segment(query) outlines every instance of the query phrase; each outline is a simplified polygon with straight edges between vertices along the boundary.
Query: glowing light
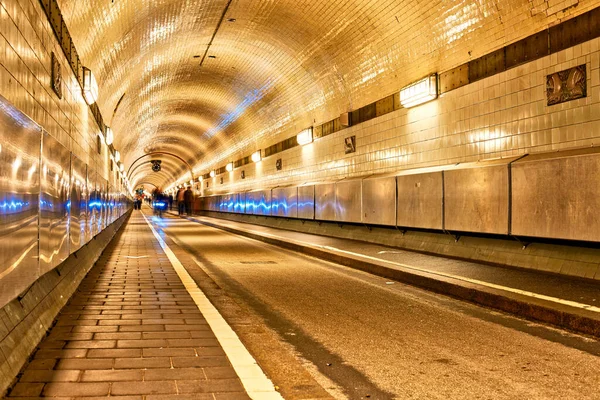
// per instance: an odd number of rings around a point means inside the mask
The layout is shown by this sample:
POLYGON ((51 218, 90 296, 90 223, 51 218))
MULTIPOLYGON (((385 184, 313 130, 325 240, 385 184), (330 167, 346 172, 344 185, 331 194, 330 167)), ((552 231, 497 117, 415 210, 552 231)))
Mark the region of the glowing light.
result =
POLYGON ((32 165, 28 172, 28 181, 30 181, 32 179, 33 175, 35 172, 37 168, 36 169, 36 165, 32 165))
POLYGON ((231 162, 226 165, 226 170, 229 172, 233 171, 234 167, 233 162, 231 162))
POLYGON ((304 130, 297 135, 297 143, 300 145, 305 145, 313 142, 313 128, 311 127, 309 128, 304 130))
POLYGON ((17 157, 13 163, 12 165, 13 171, 14 172, 16 172, 20 167, 22 162, 20 157, 17 157))
POLYGON ((189 182, 190 185, 193 185, 194 183, 193 179, 192 181, 191 179, 189 182))
POLYGON ((119 151, 115 151, 114 156, 115 161, 118 162, 120 161, 120 153, 119 151))
POLYGON ((110 127, 106 127, 106 134, 105 141, 106 145, 110 145, 113 143, 114 139, 114 134, 111 128, 110 127))
POLYGON ((125 165, 121 163, 119 167, 120 172, 123 173, 125 168, 124 166, 125 165))
POLYGON ((259 151, 254 152, 251 156, 252 161, 256 163, 257 162, 261 161, 262 157, 261 152, 261 150, 257 150, 259 151))
POLYGON ((98 85, 94 75, 90 69, 83 67, 83 95, 85 100, 88 105, 92 105, 97 101, 98 97, 98 85))
POLYGON ((401 89, 400 94, 400 100, 403 107, 408 108, 419 105, 437 98, 437 73, 432 75, 411 84, 401 89))
POLYGON ((210 172, 210 177, 213 178, 214 178, 216 174, 214 170, 213 170, 211 171, 210 172))

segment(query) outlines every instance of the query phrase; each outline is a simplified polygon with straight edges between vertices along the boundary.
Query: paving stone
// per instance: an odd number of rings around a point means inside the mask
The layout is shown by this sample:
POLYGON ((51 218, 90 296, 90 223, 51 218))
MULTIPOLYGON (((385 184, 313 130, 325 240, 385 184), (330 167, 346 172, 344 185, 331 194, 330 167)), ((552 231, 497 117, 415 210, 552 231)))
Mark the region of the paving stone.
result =
POLYGON ((35 353, 34 358, 39 359, 46 359, 51 358, 55 359, 72 358, 81 358, 86 357, 88 349, 64 349, 60 350, 50 349, 40 349, 35 353))
POLYGON ((116 340, 91 340, 87 341, 73 341, 68 343, 65 348, 78 348, 93 349, 110 348, 114 348, 116 344, 116 340))
POLYGON ((145 381, 172 380, 202 380, 206 379, 204 372, 202 368, 175 368, 171 369, 155 369, 146 371, 144 377, 145 381))
POLYGON ((184 357, 188 356, 191 357, 195 357, 197 354, 193 348, 144 348, 143 351, 143 357, 184 357))
POLYGON ((43 390, 43 394, 45 397, 64 396, 65 394, 73 396, 79 396, 83 397, 108 395, 110 387, 109 383, 47 383, 43 390))
POLYGON ((212 393, 235 392, 243 392, 244 389, 239 379, 215 379, 211 380, 190 380, 178 381, 177 385, 180 393, 212 393))
POLYGON ((114 366, 115 369, 135 369, 158 368, 170 368, 171 364, 171 361, 169 357, 153 357, 151 358, 119 358, 115 359, 114 366))
POLYGON ((33 359, 27 366, 27 370, 50 370, 54 369, 55 365, 57 364, 57 360, 55 359, 33 359))
POLYGON ((51 371, 43 370, 31 370, 29 369, 25 371, 20 379, 20 382, 76 382, 79 378, 81 371, 77 370, 63 370, 59 371, 49 370, 51 371))
POLYGON ((230 366, 226 367, 207 367, 203 368, 207 379, 221 379, 236 378, 237 376, 235 370, 230 366))
POLYGON ((91 358, 118 358, 129 357, 133 358, 142 356, 142 349, 90 349, 88 355, 91 358))
POLYGON ((173 365, 175 368, 196 367, 221 367, 230 365, 228 359, 225 357, 173 357, 172 360, 173 365))
POLYGON ((90 370, 88 371, 84 371, 80 381, 85 382, 105 382, 128 381, 142 381, 144 374, 144 370, 90 370))
POLYGON ((114 333, 98 333, 94 334, 94 340, 121 340, 126 339, 133 340, 142 338, 142 332, 116 332, 114 333))
POLYGON ((166 347, 168 344, 167 340, 161 339, 150 339, 148 340, 119 340, 117 344, 117 348, 155 348, 166 347))
POLYGON ((44 383, 22 383, 18 382, 12 389, 9 397, 36 397, 40 395, 44 386, 44 383))
POLYGON ((62 359, 57 363, 56 369, 65 369, 69 370, 72 369, 85 370, 108 369, 112 368, 114 364, 114 360, 109 358, 99 359, 86 358, 84 359, 62 359))
POLYGON ((177 387, 174 381, 156 381, 154 382, 116 382, 112 384, 111 394, 118 395, 140 394, 144 395, 151 394, 177 394, 177 387))

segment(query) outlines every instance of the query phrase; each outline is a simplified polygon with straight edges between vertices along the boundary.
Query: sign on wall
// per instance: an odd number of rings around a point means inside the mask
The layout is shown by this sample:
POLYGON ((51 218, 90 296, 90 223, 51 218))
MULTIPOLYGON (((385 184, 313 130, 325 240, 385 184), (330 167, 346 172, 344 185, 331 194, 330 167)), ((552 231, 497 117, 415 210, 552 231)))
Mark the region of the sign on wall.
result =
POLYGON ((587 93, 586 76, 586 64, 582 65, 547 75, 547 86, 546 90, 548 106, 586 97, 587 93))
POLYGON ((62 99, 62 78, 61 65, 58 60, 54 52, 51 52, 51 82, 52 88, 57 95, 59 99, 62 99))
POLYGON ((354 153, 356 150, 356 140, 355 136, 345 137, 345 154, 354 153))

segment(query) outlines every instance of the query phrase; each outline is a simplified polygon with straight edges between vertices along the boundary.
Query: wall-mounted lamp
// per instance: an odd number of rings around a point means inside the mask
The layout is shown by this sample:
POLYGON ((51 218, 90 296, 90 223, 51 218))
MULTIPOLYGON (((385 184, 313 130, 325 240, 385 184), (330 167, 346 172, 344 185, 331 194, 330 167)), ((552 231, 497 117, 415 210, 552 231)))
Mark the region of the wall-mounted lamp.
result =
POLYGON ((120 163, 119 170, 123 173, 125 168, 123 163, 120 163))
POLYGON ((98 97, 98 85, 96 80, 91 70, 86 67, 83 67, 83 95, 85 100, 88 105, 92 105, 97 101, 98 97))
POLYGON ((233 171, 234 167, 234 166, 233 162, 231 162, 226 165, 226 171, 230 172, 233 171))
POLYGON ((261 161, 262 157, 261 150, 259 149, 251 155, 251 160, 256 163, 257 162, 261 161))
POLYGON ((194 181, 192 180, 190 180, 189 183, 192 187, 194 183, 194 181))
POLYGON ((309 128, 304 130, 297 135, 297 143, 300 145, 305 145, 310 143, 313 142, 313 128, 311 127, 309 128))
POLYGON ((215 171, 216 170, 212 170, 211 172, 210 170, 210 177, 213 178, 214 178, 216 174, 215 171))
POLYGON ((403 107, 408 108, 419 105, 437 98, 437 74, 433 74, 409 85, 401 89, 400 94, 400 101, 403 107))
POLYGON ((119 151, 115 151, 114 156, 114 158, 115 162, 119 162, 120 160, 120 155, 119 151))
POLYGON ((106 145, 111 145, 114 141, 114 134, 111 128, 107 126, 106 129, 106 134, 105 141, 106 145))

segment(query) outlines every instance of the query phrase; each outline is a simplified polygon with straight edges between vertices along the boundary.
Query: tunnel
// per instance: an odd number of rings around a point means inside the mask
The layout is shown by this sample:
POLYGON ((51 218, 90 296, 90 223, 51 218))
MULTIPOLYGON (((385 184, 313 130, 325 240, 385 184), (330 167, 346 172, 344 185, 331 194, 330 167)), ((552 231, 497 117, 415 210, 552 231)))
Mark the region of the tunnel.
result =
POLYGON ((1 0, 0 11, 0 397, 8 399, 258 399, 598 399, 600 369, 600 0, 377 0, 1 0))

